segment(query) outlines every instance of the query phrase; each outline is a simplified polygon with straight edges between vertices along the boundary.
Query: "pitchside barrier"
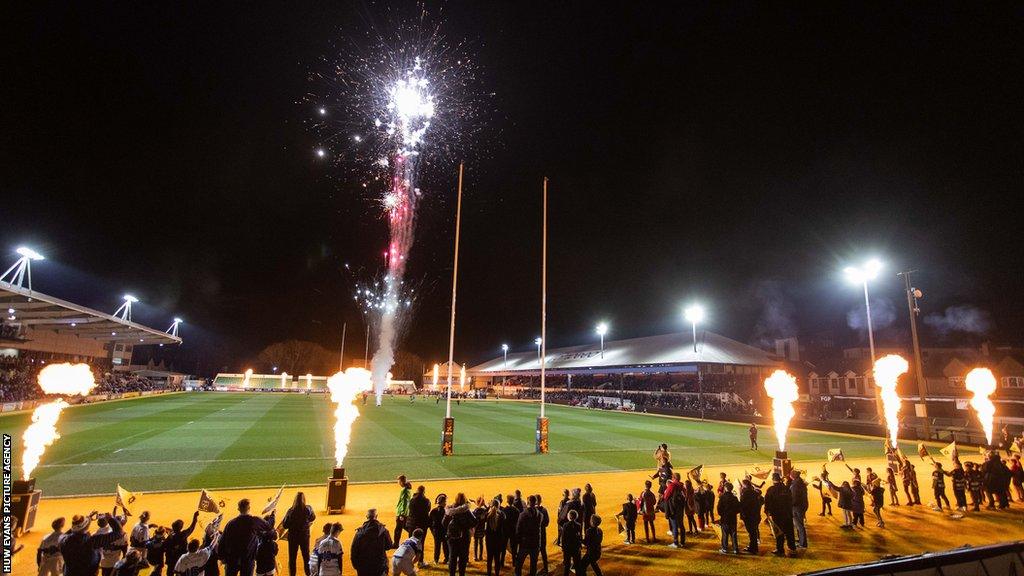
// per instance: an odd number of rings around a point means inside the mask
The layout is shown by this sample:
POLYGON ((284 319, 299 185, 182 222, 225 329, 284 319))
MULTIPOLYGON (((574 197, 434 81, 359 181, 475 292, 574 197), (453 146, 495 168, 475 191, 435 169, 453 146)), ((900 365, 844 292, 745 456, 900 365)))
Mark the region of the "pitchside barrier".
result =
POLYGON ((878 576, 882 575, 901 576, 1010 576, 1024 576, 1024 541, 1011 542, 975 547, 968 547, 941 552, 901 557, 801 574, 801 576, 878 576))
MULTIPOLYGON (((73 405, 94 403, 154 395, 178 391, 175 389, 167 389, 165 390, 155 390, 136 392, 97 394, 81 397, 76 396, 65 398, 68 403, 73 405)), ((12 402, 0 404, 0 412, 4 413, 33 410, 41 404, 52 401, 44 399, 42 400, 29 400, 17 402, 12 402)))

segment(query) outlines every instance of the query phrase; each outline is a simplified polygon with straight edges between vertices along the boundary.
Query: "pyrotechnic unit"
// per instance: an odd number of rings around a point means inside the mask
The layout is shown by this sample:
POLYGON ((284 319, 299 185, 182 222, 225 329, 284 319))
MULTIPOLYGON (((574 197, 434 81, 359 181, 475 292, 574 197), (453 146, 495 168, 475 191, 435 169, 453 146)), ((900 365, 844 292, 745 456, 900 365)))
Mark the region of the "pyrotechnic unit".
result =
POLYGON ((975 410, 986 437, 988 450, 995 450, 999 448, 993 445, 993 436, 995 407, 989 396, 996 391, 996 380, 991 370, 987 368, 975 368, 968 373, 965 379, 965 388, 973 393, 970 403, 975 410))
POLYGON ((777 370, 765 380, 764 385, 767 394, 772 400, 772 407, 774 428, 779 447, 773 460, 773 470, 784 477, 789 475, 792 470, 792 462, 786 450, 786 438, 791 420, 796 415, 792 404, 799 399, 799 392, 795 377, 782 370, 777 370))
MULTIPOLYGON (((14 514, 19 518, 20 531, 26 532, 33 527, 35 512, 42 491, 35 489, 35 480, 32 476, 33 470, 38 466, 47 447, 56 442, 60 437, 57 427, 62 411, 70 405, 63 398, 37 406, 32 415, 31 423, 22 435, 23 446, 22 463, 22 480, 13 482, 12 491, 12 501, 14 514)), ((44 394, 68 396, 87 396, 96 385, 94 377, 87 364, 50 364, 39 372, 38 383, 44 394)))
POLYGON ((335 441, 335 464, 332 475, 327 481, 327 512, 333 514, 343 513, 346 504, 348 479, 343 466, 351 436, 353 424, 360 414, 354 402, 362 393, 372 391, 373 385, 370 372, 363 368, 352 367, 343 372, 339 372, 328 378, 327 385, 332 402, 336 403, 334 431, 335 441))

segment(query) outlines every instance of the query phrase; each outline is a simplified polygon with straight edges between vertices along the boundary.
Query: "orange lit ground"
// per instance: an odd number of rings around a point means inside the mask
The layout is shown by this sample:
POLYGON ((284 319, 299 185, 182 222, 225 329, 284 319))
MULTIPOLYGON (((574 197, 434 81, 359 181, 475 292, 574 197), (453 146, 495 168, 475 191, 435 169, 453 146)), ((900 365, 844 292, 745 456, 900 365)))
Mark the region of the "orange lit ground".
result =
MULTIPOLYGON (((562 488, 578 486, 589 480, 599 498, 599 514, 605 517, 605 554, 601 563, 605 574, 642 574, 646 575, 705 574, 731 575, 756 568, 758 574, 788 574, 839 565, 875 560, 884 554, 907 554, 941 550, 969 544, 983 544, 1018 539, 1024 536, 1024 506, 1015 502, 1009 512, 983 511, 958 520, 931 510, 926 506, 885 508, 886 529, 876 528, 869 511, 866 529, 851 532, 838 529, 842 516, 837 507, 833 517, 819 517, 820 499, 812 489, 808 524, 810 549, 801 552, 799 559, 777 558, 770 555, 771 544, 764 542, 759 559, 720 555, 717 534, 689 539, 686 549, 676 550, 664 546, 667 523, 659 517, 662 544, 625 546, 616 531, 613 517, 627 492, 639 493, 645 476, 641 470, 576 476, 545 476, 426 482, 428 494, 465 492, 471 498, 519 489, 525 494, 541 493, 550 509, 556 507, 562 488)), ((112 508, 113 497, 43 499, 34 530, 18 541, 27 548, 15 558, 14 571, 15 576, 35 574, 34 551, 51 520, 57 516, 112 508)), ((342 516, 328 517, 333 521, 340 520, 346 529, 343 533, 347 553, 349 541, 368 507, 378 507, 386 524, 393 525, 396 486, 389 484, 350 485, 347 512, 342 516)), ((165 525, 178 518, 187 518, 195 508, 198 491, 142 495, 137 506, 150 510, 155 522, 165 525)), ((261 505, 275 492, 270 488, 218 492, 232 501, 245 496, 261 505)), ((323 514, 325 489, 320 486, 304 488, 310 501, 319 514, 318 525, 328 518, 323 514)), ((919 462, 918 471, 923 501, 930 502, 930 468, 919 462)), ((726 471, 732 479, 743 473, 742 465, 705 471, 716 479, 719 471, 726 471)), ((835 479, 849 477, 844 467, 836 463, 829 466, 835 479)), ((853 460, 850 465, 883 467, 883 460, 853 460)), ((813 475, 820 471, 821 462, 796 464, 813 475)), ((560 567, 560 552, 553 547, 549 551, 553 569, 560 567)), ((297 488, 285 489, 281 510, 288 505, 297 488)), ((469 573, 483 572, 483 562, 471 565, 469 573)), ((740 545, 746 546, 746 538, 741 525, 740 545)), ((282 552, 278 565, 288 566, 282 552)), ((425 573, 440 574, 440 570, 431 567, 425 573)), ((549 533, 549 541, 554 541, 554 528, 549 533)), ((348 565, 345 573, 353 573, 348 565)))

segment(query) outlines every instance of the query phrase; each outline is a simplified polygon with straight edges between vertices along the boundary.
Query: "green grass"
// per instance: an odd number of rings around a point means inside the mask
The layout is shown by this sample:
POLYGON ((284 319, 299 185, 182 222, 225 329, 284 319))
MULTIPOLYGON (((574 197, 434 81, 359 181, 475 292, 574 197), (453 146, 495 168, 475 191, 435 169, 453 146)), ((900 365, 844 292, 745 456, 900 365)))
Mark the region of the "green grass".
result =
MULTIPOLYGON (((35 475, 46 496, 110 493, 118 481, 129 489, 141 491, 322 483, 333 465, 332 405, 324 395, 237 393, 186 393, 76 407, 66 410, 58 427, 63 437, 47 450, 35 475)), ((669 443, 676 466, 746 464, 768 466, 776 446, 772 429, 762 429, 759 452, 748 451, 746 425, 689 420, 549 406, 551 454, 533 455, 536 404, 492 401, 466 402, 452 408, 456 421, 455 457, 440 458, 440 428, 445 406, 419 397, 414 404, 405 399, 387 399, 382 407, 362 406, 345 466, 352 482, 392 480, 399 472, 421 479, 587 472, 653 468, 652 451, 659 442, 669 443)), ((847 456, 878 456, 881 441, 815 432, 792 431, 788 447, 792 460, 822 460, 827 448, 842 447, 847 456)), ((0 416, 0 431, 16 435, 15 464, 20 464, 20 436, 30 420, 30 414, 0 416)))

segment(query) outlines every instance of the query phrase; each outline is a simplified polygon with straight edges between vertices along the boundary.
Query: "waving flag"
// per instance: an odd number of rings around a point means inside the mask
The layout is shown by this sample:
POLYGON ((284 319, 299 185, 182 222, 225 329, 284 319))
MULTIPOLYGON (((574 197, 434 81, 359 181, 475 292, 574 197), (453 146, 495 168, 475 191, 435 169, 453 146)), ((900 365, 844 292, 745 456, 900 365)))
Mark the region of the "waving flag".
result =
POLYGON ((827 450, 827 458, 828 462, 845 461, 845 457, 841 448, 836 448, 827 450))
POLYGON ((124 511, 126 516, 131 516, 129 509, 137 499, 137 495, 125 489, 118 484, 116 487, 115 500, 115 505, 121 507, 124 511))
POLYGON ((227 505, 226 499, 216 497, 211 493, 204 489, 201 493, 197 508, 199 511, 217 514, 227 505))
POLYGON ((941 453, 948 458, 954 461, 958 460, 958 452, 955 439, 952 443, 945 447, 940 450, 941 453))
POLYGON ((277 492, 275 496, 271 499, 269 499, 267 504, 262 511, 262 515, 265 516, 275 511, 282 494, 284 486, 282 486, 277 492))

